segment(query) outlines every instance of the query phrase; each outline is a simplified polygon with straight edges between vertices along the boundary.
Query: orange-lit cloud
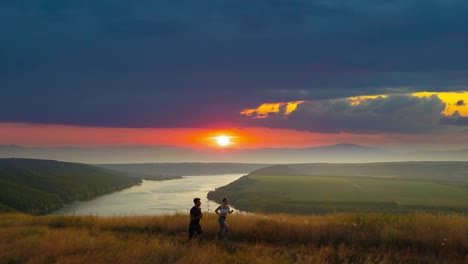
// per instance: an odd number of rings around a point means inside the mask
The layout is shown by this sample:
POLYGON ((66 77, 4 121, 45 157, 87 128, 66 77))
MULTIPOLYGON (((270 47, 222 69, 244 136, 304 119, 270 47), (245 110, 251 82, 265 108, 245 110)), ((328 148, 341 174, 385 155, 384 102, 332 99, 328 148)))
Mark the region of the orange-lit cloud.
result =
MULTIPOLYGON (((419 98, 435 96, 445 104, 445 109, 441 112, 444 116, 448 116, 452 115, 456 112, 463 117, 468 117, 468 92, 465 91, 461 92, 422 92, 412 93, 411 95, 419 98)), ((347 98, 348 102, 353 106, 360 105, 363 101, 367 100, 371 100, 381 98, 388 98, 388 95, 381 94, 379 95, 365 96, 361 96, 351 97, 347 98)))
POLYGON ((468 92, 464 91, 465 92, 421 92, 411 94, 417 97, 425 97, 436 96, 445 104, 445 108, 442 112, 443 115, 448 116, 452 115, 456 112, 458 112, 460 116, 468 117, 468 92))
POLYGON ((286 117, 296 110, 298 105, 303 103, 305 101, 293 101, 291 102, 266 103, 265 103, 253 109, 245 109, 240 112, 241 115, 248 116, 254 118, 259 118, 259 119, 268 117, 268 115, 273 113, 276 114, 281 114, 286 117))
POLYGON ((353 106, 357 106, 357 105, 361 104, 361 102, 365 100, 369 100, 382 98, 386 98, 389 96, 387 95, 381 94, 379 95, 364 95, 360 96, 352 97, 347 98, 348 102, 353 106))

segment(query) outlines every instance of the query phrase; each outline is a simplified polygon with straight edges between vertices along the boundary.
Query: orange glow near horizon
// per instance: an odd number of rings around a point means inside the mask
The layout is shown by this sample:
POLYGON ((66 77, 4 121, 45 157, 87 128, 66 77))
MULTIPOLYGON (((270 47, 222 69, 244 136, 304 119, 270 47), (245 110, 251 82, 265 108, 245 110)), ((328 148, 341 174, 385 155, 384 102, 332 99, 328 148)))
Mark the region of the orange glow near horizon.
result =
POLYGON ((25 123, 0 123, 0 144, 15 144, 25 146, 117 146, 140 145, 170 145, 183 146, 190 145, 190 141, 186 138, 193 133, 194 129, 177 129, 165 128, 161 129, 151 128, 123 128, 101 127, 87 127, 63 125, 33 124, 25 123))
POLYGON ((221 130, 205 129, 201 129, 189 135, 188 140, 195 145, 208 147, 215 148, 233 148, 242 147, 248 140, 249 136, 240 132, 236 129, 225 129, 221 130), (219 141, 226 141, 220 138, 228 138, 228 143, 224 145, 220 144, 219 141))
POLYGON ((17 123, 0 123, 0 145, 17 145, 29 147, 58 147, 63 146, 76 147, 123 146, 155 146, 162 145, 192 148, 207 148, 220 149, 229 148, 242 149, 265 148, 298 148, 331 145, 339 143, 353 143, 366 145, 381 142, 385 136, 381 135, 349 134, 345 133, 337 134, 328 134, 316 133, 286 129, 273 129, 254 127, 239 129, 205 129, 133 128, 114 128, 70 126, 17 123), (215 139, 220 136, 225 136, 229 138, 229 145, 223 147, 217 144, 215 139))
POLYGON ((408 146, 412 144, 423 145, 432 142, 455 148, 460 147, 460 142, 467 142, 467 133, 433 135, 433 134, 424 135, 388 134, 357 134, 343 133, 333 134, 317 133, 287 129, 273 129, 258 127, 254 127, 230 129, 173 129, 163 128, 159 129, 137 128, 110 128, 31 124, 19 123, 0 123, 0 145, 16 145, 28 147, 89 147, 112 146, 173 146, 197 149, 211 149, 215 151, 227 151, 231 149, 280 148, 302 148, 332 145, 342 143, 349 143, 367 146, 389 146, 401 144, 408 146), (229 137, 230 142, 228 146, 223 147, 218 145, 215 138, 221 136, 229 137))
POLYGON ((280 114, 282 110, 283 112, 282 114, 286 117, 296 110, 298 105, 302 104, 305 101, 294 101, 290 102, 267 103, 265 103, 260 105, 256 108, 250 109, 245 109, 240 112, 241 115, 247 116, 258 119, 262 119, 268 117, 269 114, 280 114))
POLYGON ((417 97, 427 97, 436 96, 446 105, 444 110, 442 111, 442 115, 449 116, 453 114, 458 111, 459 115, 464 117, 468 117, 468 92, 465 91, 461 92, 421 92, 411 94, 417 97))

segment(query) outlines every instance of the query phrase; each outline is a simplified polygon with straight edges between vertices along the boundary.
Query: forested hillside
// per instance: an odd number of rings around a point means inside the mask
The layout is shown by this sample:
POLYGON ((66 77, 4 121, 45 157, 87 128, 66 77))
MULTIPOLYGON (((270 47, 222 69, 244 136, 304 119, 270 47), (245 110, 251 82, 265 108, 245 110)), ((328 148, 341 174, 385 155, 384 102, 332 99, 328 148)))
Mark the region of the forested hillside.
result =
POLYGON ((0 159, 0 212, 16 210, 22 212, 33 214, 44 214, 60 208, 63 204, 72 202, 78 200, 86 200, 101 195, 126 188, 141 182, 141 180, 136 178, 131 178, 122 173, 90 165, 75 163, 61 162, 49 160, 17 159, 0 159))

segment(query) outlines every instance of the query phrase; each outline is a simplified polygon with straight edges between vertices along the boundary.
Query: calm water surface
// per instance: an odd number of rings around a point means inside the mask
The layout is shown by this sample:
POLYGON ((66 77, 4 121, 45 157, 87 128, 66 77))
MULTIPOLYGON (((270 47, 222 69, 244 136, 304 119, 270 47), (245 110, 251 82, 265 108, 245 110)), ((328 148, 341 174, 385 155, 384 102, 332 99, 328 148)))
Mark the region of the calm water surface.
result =
POLYGON ((106 195, 88 201, 72 203, 53 213, 67 215, 71 214, 82 215, 115 216, 142 215, 167 214, 172 214, 178 212, 187 213, 193 205, 193 198, 197 197, 201 198, 203 211, 213 212, 221 201, 218 202, 208 201, 206 197, 208 192, 237 180, 245 174, 227 174, 225 175, 193 176, 185 176, 181 179, 162 181, 143 181, 141 185, 132 187, 121 191, 106 195))

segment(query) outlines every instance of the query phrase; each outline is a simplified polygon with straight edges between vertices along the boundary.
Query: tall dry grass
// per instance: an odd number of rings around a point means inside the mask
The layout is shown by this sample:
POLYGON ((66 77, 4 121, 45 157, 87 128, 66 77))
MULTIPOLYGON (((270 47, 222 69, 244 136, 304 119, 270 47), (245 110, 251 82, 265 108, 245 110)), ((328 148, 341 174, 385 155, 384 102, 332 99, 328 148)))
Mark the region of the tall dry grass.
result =
POLYGON ((103 217, 91 216, 41 216, 36 217, 18 214, 8 214, 0 215, 0 263, 468 263, 468 217, 460 215, 437 215, 416 213, 407 215, 377 214, 342 214, 317 216, 238 214, 230 215, 227 221, 231 228, 228 242, 213 240, 218 227, 216 214, 206 214, 201 222, 205 233, 205 240, 201 243, 196 240, 186 243, 187 236, 188 215, 179 214, 158 216, 103 217))

